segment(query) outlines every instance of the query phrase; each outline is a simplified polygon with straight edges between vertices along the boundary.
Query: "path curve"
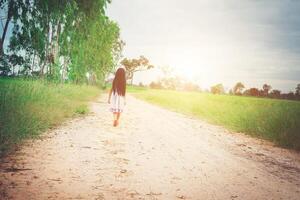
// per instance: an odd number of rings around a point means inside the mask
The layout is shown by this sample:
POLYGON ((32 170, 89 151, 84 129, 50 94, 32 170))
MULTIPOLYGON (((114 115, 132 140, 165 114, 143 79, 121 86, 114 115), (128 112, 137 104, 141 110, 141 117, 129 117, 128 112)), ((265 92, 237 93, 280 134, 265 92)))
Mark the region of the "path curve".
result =
POLYGON ((121 125, 116 128, 112 127, 112 117, 108 110, 106 100, 107 96, 103 95, 97 102, 91 104, 91 114, 85 117, 75 119, 64 124, 60 127, 42 135, 40 139, 32 141, 27 141, 13 154, 3 159, 0 166, 0 199, 109 199, 168 199, 275 199, 300 199, 300 157, 299 153, 275 147, 268 143, 236 133, 231 133, 222 128, 146 103, 129 95, 126 113, 122 117, 121 125))

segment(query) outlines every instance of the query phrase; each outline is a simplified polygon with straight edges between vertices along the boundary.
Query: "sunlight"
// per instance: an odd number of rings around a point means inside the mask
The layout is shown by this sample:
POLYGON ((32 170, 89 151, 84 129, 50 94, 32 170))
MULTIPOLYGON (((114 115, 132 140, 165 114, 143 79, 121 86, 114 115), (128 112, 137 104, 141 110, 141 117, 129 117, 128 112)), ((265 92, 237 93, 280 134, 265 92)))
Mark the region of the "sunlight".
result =
POLYGON ((166 59, 170 62, 171 66, 173 66, 175 74, 183 77, 198 84, 205 89, 209 88, 211 85, 216 84, 225 73, 226 67, 225 68, 226 63, 223 61, 225 60, 222 55, 217 55, 216 52, 208 51, 203 51, 201 48, 189 47, 187 51, 182 51, 181 48, 174 48, 171 50, 169 50, 170 54, 167 54, 166 59))
POLYGON ((300 33, 300 1, 259 0, 192 0, 188 1, 172 0, 155 1, 143 0, 0 0, 0 199, 101 199, 105 200, 116 199, 129 200, 136 199, 179 200, 214 199, 218 200, 257 199, 300 199, 300 33))

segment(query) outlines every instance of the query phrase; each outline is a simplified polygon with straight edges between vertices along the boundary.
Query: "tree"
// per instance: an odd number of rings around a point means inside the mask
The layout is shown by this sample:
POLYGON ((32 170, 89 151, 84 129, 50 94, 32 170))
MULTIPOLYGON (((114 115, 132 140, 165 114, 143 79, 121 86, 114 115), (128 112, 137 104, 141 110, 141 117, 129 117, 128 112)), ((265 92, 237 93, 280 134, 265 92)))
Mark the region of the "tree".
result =
POLYGON ((6 76, 10 73, 11 69, 10 64, 8 60, 8 56, 4 54, 1 59, 0 62, 0 76, 6 76))
POLYGON ((251 88, 247 90, 245 90, 244 95, 251 96, 259 96, 260 92, 259 89, 255 88, 251 88))
POLYGON ((265 84, 263 86, 263 94, 264 96, 268 96, 269 92, 272 88, 271 85, 265 84))
POLYGON ((191 82, 187 82, 183 83, 183 90, 186 91, 201 91, 201 87, 200 89, 199 85, 196 84, 191 82))
POLYGON ((290 100, 294 100, 295 98, 295 94, 292 92, 290 92, 286 94, 286 98, 290 100))
POLYGON ((5 12, 5 16, 0 16, 1 23, 2 27, 2 32, 0 40, 0 58, 2 58, 4 54, 4 44, 6 37, 8 29, 8 27, 10 23, 13 18, 18 18, 19 13, 18 11, 21 6, 23 3, 23 1, 21 0, 0 0, 0 9, 4 11, 3 12, 5 12), (4 27, 3 24, 3 20, 5 20, 4 23, 4 27), (6 13, 4 10, 6 9, 6 13))
POLYGON ((295 94, 296 96, 300 96, 300 84, 298 84, 296 88, 294 89, 296 89, 295 94))
POLYGON ((241 95, 242 94, 242 90, 246 87, 240 82, 236 83, 236 84, 233 89, 233 93, 236 95, 241 95))
POLYGON ((274 98, 280 98, 281 94, 281 92, 282 91, 278 90, 274 89, 276 90, 272 90, 270 94, 271 97, 274 98))
POLYGON ((162 79, 161 78, 159 82, 160 82, 162 87, 165 89, 171 90, 175 90, 179 88, 181 84, 181 80, 182 81, 179 77, 166 77, 162 79))
POLYGON ((133 77, 135 72, 141 71, 148 70, 154 67, 154 66, 150 64, 148 59, 146 57, 142 56, 138 57, 140 58, 135 58, 131 59, 125 58, 121 61, 121 64, 125 67, 126 71, 127 80, 131 80, 131 85, 133 82, 133 77))
POLYGON ((8 11, 2 12, 7 16, 1 16, 1 21, 6 20, 2 26, 3 30, 0 36, 1 48, 1 52, 0 74, 7 75, 16 71, 21 75, 38 75, 52 80, 56 80, 64 82, 65 80, 72 81, 76 83, 82 83, 87 81, 87 74, 94 79, 92 83, 103 80, 106 74, 112 70, 116 65, 123 49, 124 43, 120 38, 120 31, 119 26, 105 15, 105 11, 106 5, 112 1, 110 0, 12 0, 0 0, 0 8, 8 11), (7 31, 8 23, 12 28, 12 33, 9 39, 9 44, 6 48, 7 55, 2 55, 3 51, 3 45, 7 31))
POLYGON ((224 88, 222 84, 218 84, 211 87, 211 93, 216 94, 223 94, 224 92, 224 88))
POLYGON ((74 33, 72 42, 70 45, 70 52, 71 63, 70 78, 76 82, 82 82, 86 79, 85 74, 94 74, 98 80, 103 80, 107 72, 109 72, 116 66, 117 58, 122 49, 120 42, 119 35, 119 28, 116 23, 113 22, 106 18, 102 18, 102 16, 99 16, 99 19, 95 21, 87 21, 86 24, 81 31, 77 31, 77 33, 74 33))
POLYGON ((162 86, 160 81, 156 82, 152 81, 154 82, 151 82, 149 86, 150 86, 151 89, 162 89, 162 86))

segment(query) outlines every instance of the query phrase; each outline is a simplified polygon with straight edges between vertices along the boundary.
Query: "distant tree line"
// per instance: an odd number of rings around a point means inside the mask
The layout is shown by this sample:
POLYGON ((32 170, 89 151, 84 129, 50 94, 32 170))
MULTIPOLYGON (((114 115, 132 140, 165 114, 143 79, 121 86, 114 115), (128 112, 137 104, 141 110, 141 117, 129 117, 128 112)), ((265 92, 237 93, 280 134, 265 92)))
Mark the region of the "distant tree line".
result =
MULTIPOLYGON (((271 85, 267 84, 264 84, 261 89, 257 88, 252 88, 246 89, 243 83, 239 82, 234 85, 234 87, 228 91, 230 95, 247 96, 262 97, 280 99, 296 100, 300 100, 300 84, 297 85, 294 92, 283 93, 279 90, 275 89, 272 89, 271 85)), ((149 85, 150 88, 155 89, 163 89, 176 90, 193 91, 197 91, 201 92, 202 91, 198 84, 188 81, 180 77, 176 76, 166 76, 156 81, 152 81, 149 85)), ((212 86, 207 92, 214 94, 227 94, 222 83, 212 86)), ((141 82, 138 86, 145 86, 141 82)))
MULTIPOLYGON (((149 85, 150 88, 155 89, 163 89, 174 90, 193 91, 201 91, 201 89, 199 85, 174 74, 173 68, 168 66, 164 66, 160 67, 160 69, 163 74, 163 78, 160 78, 156 81, 152 81, 149 85)), ((142 82, 138 85, 143 86, 142 82)))
MULTIPOLYGON (((263 84, 262 88, 261 89, 257 88, 253 88, 245 89, 245 87, 243 83, 239 82, 238 81, 233 88, 229 90, 229 94, 234 95, 245 96, 264 97, 279 99, 299 100, 300 100, 300 84, 297 85, 294 92, 283 93, 279 90, 275 89, 272 89, 272 86, 268 84, 263 84)), ((216 94, 221 94, 226 93, 222 84, 218 84, 216 85, 211 87, 211 93, 216 94)))
POLYGON ((150 88, 155 89, 163 89, 174 90, 193 91, 201 91, 201 89, 198 84, 192 83, 194 82, 189 81, 177 76, 174 77, 170 76, 172 77, 168 77, 162 78, 156 81, 151 82, 149 85, 150 88))
POLYGON ((92 82, 102 81, 107 74, 114 68, 121 55, 122 48, 124 44, 119 35, 119 26, 105 15, 105 9, 107 5, 112 0, 0 0, 0 4, 1 14, 0 18, 2 27, 0 34, 0 76, 33 76, 51 79, 63 82, 68 81, 79 83, 85 82, 89 80, 92 82), (5 41, 8 41, 7 46, 3 46, 5 41), (8 34, 10 26, 12 31, 8 34))

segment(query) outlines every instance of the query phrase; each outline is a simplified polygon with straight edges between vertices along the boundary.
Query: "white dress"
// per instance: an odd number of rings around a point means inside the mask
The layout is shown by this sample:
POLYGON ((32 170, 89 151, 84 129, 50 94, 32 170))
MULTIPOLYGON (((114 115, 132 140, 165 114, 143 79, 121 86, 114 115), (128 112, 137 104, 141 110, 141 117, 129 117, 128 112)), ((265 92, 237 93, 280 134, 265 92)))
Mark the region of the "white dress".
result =
POLYGON ((124 111, 125 101, 125 97, 120 95, 119 96, 117 92, 112 92, 111 98, 110 111, 113 112, 122 112, 124 111))

